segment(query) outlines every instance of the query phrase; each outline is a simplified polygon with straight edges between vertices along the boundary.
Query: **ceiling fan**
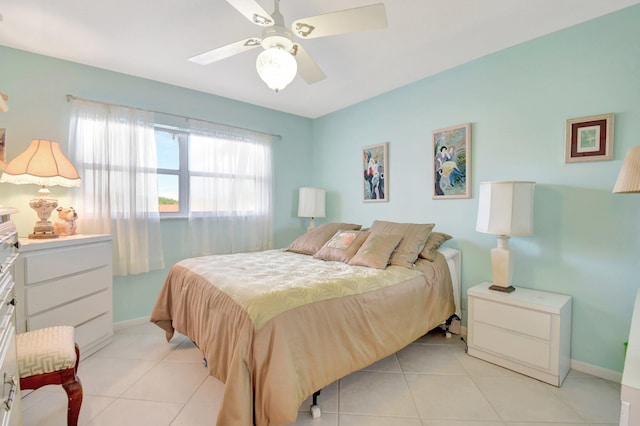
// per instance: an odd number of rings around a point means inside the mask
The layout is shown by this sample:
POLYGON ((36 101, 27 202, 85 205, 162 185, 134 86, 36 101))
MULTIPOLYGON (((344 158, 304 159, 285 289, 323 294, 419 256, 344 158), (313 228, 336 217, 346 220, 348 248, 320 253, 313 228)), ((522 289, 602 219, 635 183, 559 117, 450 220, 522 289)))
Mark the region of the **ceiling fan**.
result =
POLYGON ((189 58, 194 63, 206 65, 261 46, 265 49, 258 57, 256 63, 258 74, 269 87, 277 92, 283 89, 299 74, 309 85, 327 78, 323 72, 299 43, 292 41, 293 35, 302 39, 306 39, 336 35, 354 32, 386 28, 387 22, 384 4, 380 3, 299 19, 293 22, 289 31, 284 25, 284 19, 279 10, 279 0, 274 0, 274 12, 270 15, 254 0, 225 0, 254 24, 264 27, 261 37, 252 37, 217 48, 189 58))

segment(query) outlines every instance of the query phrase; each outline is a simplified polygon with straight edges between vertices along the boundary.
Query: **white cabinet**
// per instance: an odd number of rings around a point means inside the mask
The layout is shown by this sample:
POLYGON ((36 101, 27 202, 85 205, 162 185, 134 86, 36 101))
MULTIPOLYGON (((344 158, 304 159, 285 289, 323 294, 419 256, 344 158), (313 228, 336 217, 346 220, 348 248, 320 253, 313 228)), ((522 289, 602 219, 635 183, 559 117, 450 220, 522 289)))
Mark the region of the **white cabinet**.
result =
POLYGON ((20 255, 16 264, 16 289, 18 293, 18 299, 24 302, 18 305, 17 316, 18 333, 55 325, 70 325, 75 327, 75 337, 80 349, 81 357, 84 358, 110 343, 113 335, 112 282, 112 252, 110 235, 75 235, 53 239, 20 239, 20 255))
POLYGON ((640 290, 638 290, 636 296, 631 325, 621 384, 621 411, 620 426, 628 426, 640 424, 640 290))
POLYGON ((16 213, 17 210, 0 207, 0 381, 1 390, 0 395, 0 425, 22 425, 21 414, 21 405, 19 387, 19 376, 17 367, 15 313, 16 300, 15 293, 15 283, 12 273, 17 256, 17 232, 14 224, 10 219, 10 215, 16 213))
POLYGON ((562 295, 517 287, 512 294, 489 290, 491 283, 487 281, 468 290, 468 354, 557 386, 561 385, 570 368, 571 296, 562 295))

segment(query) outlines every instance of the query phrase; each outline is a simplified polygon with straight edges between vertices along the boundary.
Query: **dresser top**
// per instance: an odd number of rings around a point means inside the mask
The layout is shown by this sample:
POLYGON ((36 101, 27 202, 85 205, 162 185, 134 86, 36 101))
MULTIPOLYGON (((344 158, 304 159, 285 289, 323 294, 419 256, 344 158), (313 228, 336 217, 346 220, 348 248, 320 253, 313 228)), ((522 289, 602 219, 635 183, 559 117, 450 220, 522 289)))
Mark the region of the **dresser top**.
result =
POLYGON ((75 234, 77 235, 65 236, 61 236, 57 238, 47 239, 39 239, 19 238, 20 247, 18 252, 25 252, 48 249, 70 246, 74 246, 82 244, 88 244, 92 243, 112 240, 112 236, 109 234, 75 234))
POLYGON ((0 216, 8 215, 18 213, 19 211, 18 209, 10 207, 6 207, 0 206, 0 216))

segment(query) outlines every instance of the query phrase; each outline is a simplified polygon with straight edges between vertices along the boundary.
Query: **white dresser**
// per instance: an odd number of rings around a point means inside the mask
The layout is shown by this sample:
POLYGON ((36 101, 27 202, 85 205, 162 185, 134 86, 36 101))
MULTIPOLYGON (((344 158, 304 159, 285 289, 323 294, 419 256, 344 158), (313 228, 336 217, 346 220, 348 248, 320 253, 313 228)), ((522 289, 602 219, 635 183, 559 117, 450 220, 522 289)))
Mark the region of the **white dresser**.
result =
POLYGON ((52 239, 30 239, 20 238, 20 254, 15 268, 16 290, 19 300, 23 301, 17 308, 17 332, 27 331, 55 325, 70 325, 75 327, 75 337, 80 349, 81 358, 88 356, 111 342, 113 334, 112 269, 111 235, 84 235, 80 234, 52 239))
POLYGON ((570 368, 571 296, 562 295, 518 287, 511 293, 489 290, 490 282, 486 282, 468 289, 468 354, 557 386, 561 385, 570 368))
POLYGON ((631 426, 640 424, 640 290, 638 290, 636 296, 632 317, 627 350, 625 358, 624 367, 621 383, 621 407, 620 426, 631 426))
POLYGON ((0 425, 22 425, 19 385, 19 376, 17 368, 15 313, 16 300, 15 293, 15 284, 12 274, 16 259, 18 256, 16 248, 18 239, 15 225, 11 220, 11 214, 18 213, 16 209, 0 207, 0 377, 2 384, 0 407, 0 425))

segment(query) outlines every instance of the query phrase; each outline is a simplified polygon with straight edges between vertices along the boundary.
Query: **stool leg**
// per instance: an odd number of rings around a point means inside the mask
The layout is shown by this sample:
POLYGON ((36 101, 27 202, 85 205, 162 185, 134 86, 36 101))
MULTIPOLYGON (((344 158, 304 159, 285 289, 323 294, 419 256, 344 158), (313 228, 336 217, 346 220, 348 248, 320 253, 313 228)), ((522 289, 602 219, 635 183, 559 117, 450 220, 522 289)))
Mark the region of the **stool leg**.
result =
POLYGON ((83 391, 82 386, 78 377, 76 376, 74 381, 63 384, 63 387, 68 396, 68 402, 67 425, 70 426, 77 426, 81 406, 83 397, 83 391))
POLYGON ((75 344, 76 362, 74 366, 73 381, 63 384, 63 387, 68 396, 67 426, 77 426, 81 406, 83 397, 83 389, 80 380, 77 375, 80 358, 79 347, 77 343, 75 344))

